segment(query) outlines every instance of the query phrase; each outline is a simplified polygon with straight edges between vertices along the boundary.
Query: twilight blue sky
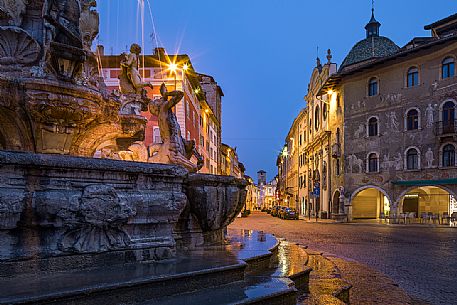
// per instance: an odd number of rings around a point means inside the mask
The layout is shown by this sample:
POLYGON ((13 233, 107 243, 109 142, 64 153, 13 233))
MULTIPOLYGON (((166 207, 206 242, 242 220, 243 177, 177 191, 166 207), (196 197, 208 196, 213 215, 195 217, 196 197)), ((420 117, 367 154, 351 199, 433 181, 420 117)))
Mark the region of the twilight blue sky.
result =
MULTIPOLYGON (((333 61, 340 64, 353 45, 365 37, 364 27, 370 18, 371 0, 329 0, 323 1, 297 0, 149 0, 154 18, 159 45, 165 47, 169 54, 180 53, 189 55, 197 71, 214 76, 225 93, 223 101, 223 142, 236 147, 241 161, 246 165, 247 173, 254 177, 259 169, 266 169, 268 181, 276 175, 275 161, 294 118, 305 105, 303 98, 306 94, 309 77, 315 65, 318 45, 320 58, 325 62, 326 49, 332 49, 333 61)), ((429 32, 423 31, 423 26, 457 12, 457 0, 377 0, 376 5, 376 19, 382 23, 381 35, 389 37, 401 47, 415 36, 428 36, 429 32)), ((138 0, 98 0, 98 9, 101 16, 100 43, 105 45, 106 53, 118 54, 133 42, 141 42, 141 28, 137 16, 138 0)), ((150 36, 153 31, 149 8, 145 0, 145 53, 149 54, 155 46, 150 36)))

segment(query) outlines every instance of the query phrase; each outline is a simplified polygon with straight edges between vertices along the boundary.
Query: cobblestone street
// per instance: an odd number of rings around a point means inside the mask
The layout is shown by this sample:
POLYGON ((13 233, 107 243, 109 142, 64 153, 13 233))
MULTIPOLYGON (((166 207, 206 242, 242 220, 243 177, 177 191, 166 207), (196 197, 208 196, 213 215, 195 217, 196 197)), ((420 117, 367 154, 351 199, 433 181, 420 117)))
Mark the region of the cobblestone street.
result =
POLYGON ((457 304, 457 281, 455 280, 457 268, 457 228, 453 228, 411 225, 347 224, 321 223, 311 223, 301 220, 283 220, 272 217, 265 213, 255 212, 246 218, 238 218, 230 227, 265 231, 298 243, 313 250, 319 250, 346 259, 361 262, 389 276, 402 288, 420 303, 441 304, 457 304))

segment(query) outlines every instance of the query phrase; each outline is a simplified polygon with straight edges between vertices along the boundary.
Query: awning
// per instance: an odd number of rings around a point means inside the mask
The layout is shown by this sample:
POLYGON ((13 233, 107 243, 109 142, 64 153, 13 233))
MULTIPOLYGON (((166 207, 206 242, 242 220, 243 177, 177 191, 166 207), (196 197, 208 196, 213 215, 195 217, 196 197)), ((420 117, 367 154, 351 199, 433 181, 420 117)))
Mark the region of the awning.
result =
POLYGON ((451 179, 430 180, 414 180, 400 181, 402 180, 396 181, 394 181, 390 182, 394 185, 407 186, 433 186, 446 185, 450 185, 457 184, 457 178, 453 178, 451 179))

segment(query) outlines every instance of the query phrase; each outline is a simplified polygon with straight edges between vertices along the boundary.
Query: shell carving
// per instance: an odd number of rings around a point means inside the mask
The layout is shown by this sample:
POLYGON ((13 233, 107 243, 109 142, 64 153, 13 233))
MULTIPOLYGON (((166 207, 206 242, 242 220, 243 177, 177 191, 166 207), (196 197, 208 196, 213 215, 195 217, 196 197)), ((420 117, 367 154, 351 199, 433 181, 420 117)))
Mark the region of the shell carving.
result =
POLYGON ((20 64, 24 65, 34 63, 39 57, 41 48, 37 41, 25 31, 19 28, 7 26, 0 26, 0 65, 7 65, 20 64))

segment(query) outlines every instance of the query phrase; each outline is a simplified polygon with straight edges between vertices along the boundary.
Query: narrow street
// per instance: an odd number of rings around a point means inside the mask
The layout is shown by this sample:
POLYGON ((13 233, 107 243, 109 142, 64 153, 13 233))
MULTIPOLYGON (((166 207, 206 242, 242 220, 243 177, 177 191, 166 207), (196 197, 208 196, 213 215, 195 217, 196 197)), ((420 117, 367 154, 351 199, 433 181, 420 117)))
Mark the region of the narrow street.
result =
POLYGON ((354 260, 367 265, 389 276, 414 299, 419 300, 432 304, 457 304, 457 283, 455 279, 457 267, 457 228, 409 225, 351 224, 317 223, 311 223, 300 220, 282 220, 260 212, 255 212, 246 218, 238 218, 229 228, 250 229, 264 231, 300 244, 313 250, 317 250, 349 260, 354 260))

